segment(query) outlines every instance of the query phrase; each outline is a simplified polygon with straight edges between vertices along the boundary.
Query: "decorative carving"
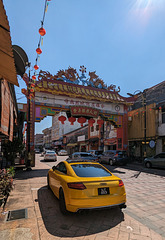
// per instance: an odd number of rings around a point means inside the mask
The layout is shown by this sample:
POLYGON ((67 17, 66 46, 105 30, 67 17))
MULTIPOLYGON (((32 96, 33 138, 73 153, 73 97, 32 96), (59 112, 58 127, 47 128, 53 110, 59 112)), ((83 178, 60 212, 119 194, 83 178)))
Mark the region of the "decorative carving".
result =
POLYGON ((120 88, 119 86, 117 90, 116 87, 116 85, 111 84, 111 85, 107 87, 107 86, 101 78, 99 78, 95 71, 93 72, 89 72, 89 77, 87 80, 85 75, 86 71, 86 68, 82 65, 79 70, 81 72, 81 76, 80 77, 76 70, 76 69, 73 68, 69 66, 68 69, 64 70, 63 69, 58 71, 56 75, 51 75, 48 71, 44 71, 40 70, 38 78, 39 81, 43 81, 46 77, 48 81, 49 80, 58 80, 63 81, 68 83, 72 83, 80 85, 80 81, 83 86, 90 86, 95 88, 104 89, 115 92, 120 92, 120 88))

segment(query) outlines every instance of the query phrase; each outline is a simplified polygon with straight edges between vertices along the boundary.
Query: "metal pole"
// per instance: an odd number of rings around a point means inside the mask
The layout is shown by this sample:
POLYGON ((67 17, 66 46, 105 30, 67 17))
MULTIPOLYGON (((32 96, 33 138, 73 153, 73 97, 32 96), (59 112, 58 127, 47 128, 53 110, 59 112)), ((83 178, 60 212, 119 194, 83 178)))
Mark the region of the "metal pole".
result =
POLYGON ((146 129, 147 125, 146 120, 146 90, 144 90, 143 93, 143 99, 144 103, 143 101, 144 107, 144 159, 146 156, 146 129))
POLYGON ((26 165, 27 169, 28 170, 32 170, 31 167, 31 161, 30 146, 30 101, 29 97, 30 91, 30 62, 29 64, 29 74, 28 83, 28 87, 27 91, 28 89, 27 104, 27 116, 28 114, 27 119, 27 167, 26 165))

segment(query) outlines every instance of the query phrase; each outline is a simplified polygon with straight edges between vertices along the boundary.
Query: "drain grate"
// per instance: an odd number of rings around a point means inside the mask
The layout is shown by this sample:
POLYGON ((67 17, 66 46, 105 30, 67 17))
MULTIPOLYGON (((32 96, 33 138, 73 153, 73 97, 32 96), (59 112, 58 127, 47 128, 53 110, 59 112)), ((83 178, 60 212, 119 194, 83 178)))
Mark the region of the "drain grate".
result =
POLYGON ((10 211, 9 210, 6 221, 10 221, 20 219, 27 219, 27 208, 23 209, 16 210, 10 211))

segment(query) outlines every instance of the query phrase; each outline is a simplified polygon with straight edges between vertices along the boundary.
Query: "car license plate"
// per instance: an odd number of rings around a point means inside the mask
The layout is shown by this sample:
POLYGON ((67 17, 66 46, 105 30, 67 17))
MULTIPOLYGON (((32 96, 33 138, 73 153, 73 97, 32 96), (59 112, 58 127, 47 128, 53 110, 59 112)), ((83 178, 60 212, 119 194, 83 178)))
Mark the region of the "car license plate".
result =
POLYGON ((109 188, 98 188, 98 195, 107 195, 111 192, 109 192, 109 188))

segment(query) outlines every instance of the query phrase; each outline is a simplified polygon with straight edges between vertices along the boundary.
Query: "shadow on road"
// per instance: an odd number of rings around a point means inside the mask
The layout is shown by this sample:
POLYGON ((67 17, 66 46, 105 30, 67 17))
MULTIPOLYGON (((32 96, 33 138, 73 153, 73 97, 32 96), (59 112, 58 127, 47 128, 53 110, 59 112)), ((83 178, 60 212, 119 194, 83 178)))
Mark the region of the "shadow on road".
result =
POLYGON ((124 173, 126 172, 122 172, 121 169, 121 167, 123 171, 127 169, 130 170, 136 171, 138 172, 134 174, 133 177, 137 178, 140 174, 142 172, 146 173, 160 176, 165 177, 165 169, 153 168, 147 168, 142 165, 144 164, 138 164, 130 163, 124 166, 110 166, 105 164, 103 165, 111 171, 111 172, 115 174, 116 173, 124 173), (120 167, 120 171, 119 169, 120 167))
POLYGON ((67 215, 62 215, 59 209, 59 201, 54 195, 51 190, 49 190, 45 187, 43 187, 38 190, 38 198, 39 206, 42 217, 46 230, 51 234, 58 237, 77 237, 89 235, 99 233, 110 229, 117 225, 122 221, 124 221, 124 215, 122 211, 118 208, 102 210, 83 211, 79 213, 70 213, 67 215))
POLYGON ((18 180, 25 179, 40 177, 46 177, 48 173, 48 170, 50 169, 34 169, 30 171, 23 170, 17 171, 16 172, 14 179, 20 179, 18 180))

